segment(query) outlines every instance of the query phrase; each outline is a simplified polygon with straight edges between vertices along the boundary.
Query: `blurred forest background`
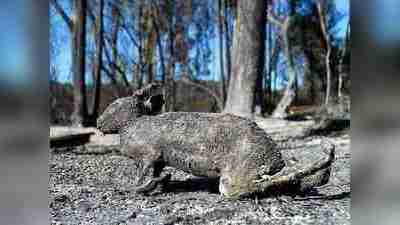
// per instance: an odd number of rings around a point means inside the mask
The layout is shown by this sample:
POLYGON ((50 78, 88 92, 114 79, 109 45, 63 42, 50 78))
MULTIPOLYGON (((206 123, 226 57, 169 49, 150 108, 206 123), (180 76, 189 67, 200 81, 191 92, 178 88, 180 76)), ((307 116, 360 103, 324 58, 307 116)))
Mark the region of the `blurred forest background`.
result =
POLYGON ((69 124, 91 126, 107 105, 117 98, 126 96, 150 82, 159 81, 166 85, 165 111, 229 112, 244 116, 255 115, 283 118, 287 113, 349 101, 350 89, 350 40, 349 1, 345 0, 72 0, 50 0, 50 124, 69 124))

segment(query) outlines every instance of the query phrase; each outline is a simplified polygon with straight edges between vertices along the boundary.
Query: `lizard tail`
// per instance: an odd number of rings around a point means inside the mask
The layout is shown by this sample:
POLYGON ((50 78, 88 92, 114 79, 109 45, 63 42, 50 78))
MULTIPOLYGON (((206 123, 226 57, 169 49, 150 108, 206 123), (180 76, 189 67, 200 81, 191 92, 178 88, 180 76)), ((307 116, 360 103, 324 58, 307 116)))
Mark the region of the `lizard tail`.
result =
POLYGON ((335 146, 327 140, 323 140, 321 144, 324 151, 329 151, 327 158, 323 160, 314 163, 307 167, 287 175, 283 176, 276 175, 272 177, 268 181, 264 181, 261 185, 260 189, 264 192, 267 192, 271 190, 281 190, 291 185, 296 185, 300 191, 305 191, 311 188, 324 185, 329 181, 331 169, 331 166, 334 161, 335 157, 335 146))

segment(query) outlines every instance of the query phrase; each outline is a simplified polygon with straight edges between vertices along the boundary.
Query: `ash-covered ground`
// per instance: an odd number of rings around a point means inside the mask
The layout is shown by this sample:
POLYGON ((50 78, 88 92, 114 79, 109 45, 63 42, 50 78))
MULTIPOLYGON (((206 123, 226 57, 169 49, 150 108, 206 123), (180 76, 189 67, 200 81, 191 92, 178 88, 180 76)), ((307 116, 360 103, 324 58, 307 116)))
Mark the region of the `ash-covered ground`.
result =
MULTIPOLYGON (((194 176, 173 168, 167 167, 164 172, 172 174, 172 180, 165 189, 148 196, 137 194, 132 191, 132 186, 135 174, 132 160, 119 154, 117 137, 103 136, 95 136, 89 144, 85 147, 50 149, 49 158, 49 193, 50 215, 51 224, 222 224, 325 224, 350 224, 350 209, 351 205, 350 190, 350 137, 348 133, 328 137, 336 146, 336 158, 330 182, 326 185, 304 196, 294 196, 284 195, 228 201, 223 199, 218 193, 218 181, 194 176)), ((324 158, 326 153, 322 152, 318 145, 318 137, 297 140, 297 148, 281 149, 288 166, 300 166, 324 158)), ((259 126, 265 129, 276 141, 284 136, 296 136, 296 131, 309 124, 305 122, 280 122, 261 119, 257 119, 259 126)), ((57 128, 51 131, 56 132, 57 128)))

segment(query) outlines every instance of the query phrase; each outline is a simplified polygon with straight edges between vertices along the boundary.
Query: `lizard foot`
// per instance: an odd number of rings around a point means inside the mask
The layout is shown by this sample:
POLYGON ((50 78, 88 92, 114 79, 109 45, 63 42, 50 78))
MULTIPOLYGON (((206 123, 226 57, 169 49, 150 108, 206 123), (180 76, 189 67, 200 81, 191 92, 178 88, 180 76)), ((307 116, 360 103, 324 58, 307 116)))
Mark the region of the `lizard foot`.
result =
POLYGON ((142 185, 135 188, 134 189, 135 192, 137 193, 141 193, 145 194, 151 192, 157 188, 157 186, 162 185, 163 185, 171 179, 171 174, 166 174, 166 175, 159 177, 150 179, 149 181, 142 185))

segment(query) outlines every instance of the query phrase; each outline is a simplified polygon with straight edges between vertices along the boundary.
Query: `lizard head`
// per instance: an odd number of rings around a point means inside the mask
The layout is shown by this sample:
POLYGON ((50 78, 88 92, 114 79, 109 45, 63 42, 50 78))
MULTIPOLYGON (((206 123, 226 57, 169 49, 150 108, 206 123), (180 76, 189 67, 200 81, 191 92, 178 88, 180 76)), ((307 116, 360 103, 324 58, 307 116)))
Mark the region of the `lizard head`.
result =
POLYGON ((97 127, 101 132, 106 133, 118 133, 119 129, 127 122, 134 119, 144 115, 155 115, 161 112, 162 107, 164 103, 163 94, 163 87, 161 83, 155 82, 156 83, 151 83, 140 89, 134 92, 131 96, 120 98, 111 103, 104 111, 101 116, 97 119, 97 127))

